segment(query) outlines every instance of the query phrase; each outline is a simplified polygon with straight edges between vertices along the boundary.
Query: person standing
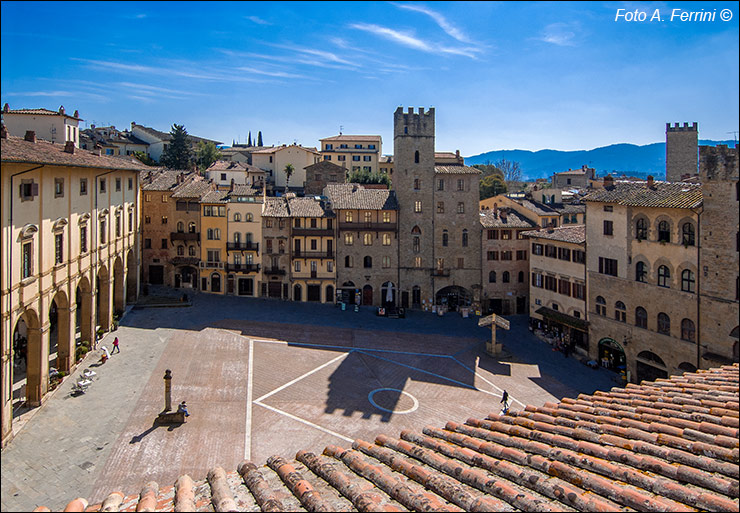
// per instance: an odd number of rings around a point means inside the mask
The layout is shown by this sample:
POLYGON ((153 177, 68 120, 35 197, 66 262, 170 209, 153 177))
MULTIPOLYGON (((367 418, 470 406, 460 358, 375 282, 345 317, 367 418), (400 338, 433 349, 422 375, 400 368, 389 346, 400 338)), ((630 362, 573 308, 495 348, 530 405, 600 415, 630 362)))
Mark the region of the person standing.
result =
POLYGON ((503 392, 502 400, 500 401, 503 405, 502 410, 501 410, 504 415, 508 413, 508 403, 509 397, 508 393, 505 389, 503 392))
POLYGON ((117 352, 120 353, 119 342, 118 337, 115 337, 114 341, 113 342, 113 349, 111 352, 111 354, 113 354, 117 352))

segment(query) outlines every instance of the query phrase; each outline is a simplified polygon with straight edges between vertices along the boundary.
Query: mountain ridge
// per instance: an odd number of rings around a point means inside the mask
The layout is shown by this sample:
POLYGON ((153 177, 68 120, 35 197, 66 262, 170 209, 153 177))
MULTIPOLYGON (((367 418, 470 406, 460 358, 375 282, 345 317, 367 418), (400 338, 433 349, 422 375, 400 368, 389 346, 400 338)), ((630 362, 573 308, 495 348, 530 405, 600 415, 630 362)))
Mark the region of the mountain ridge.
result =
MULTIPOLYGON (((552 174, 570 169, 577 169, 584 165, 594 168, 598 176, 613 172, 643 178, 651 174, 657 179, 665 179, 665 141, 643 145, 637 145, 629 143, 618 143, 589 150, 560 150, 546 149, 534 151, 530 150, 495 150, 464 158, 466 165, 493 163, 503 158, 520 163, 523 179, 549 178, 552 174)), ((699 139, 699 145, 715 146, 719 144, 734 145, 735 140, 725 140, 721 141, 704 139, 699 139)))

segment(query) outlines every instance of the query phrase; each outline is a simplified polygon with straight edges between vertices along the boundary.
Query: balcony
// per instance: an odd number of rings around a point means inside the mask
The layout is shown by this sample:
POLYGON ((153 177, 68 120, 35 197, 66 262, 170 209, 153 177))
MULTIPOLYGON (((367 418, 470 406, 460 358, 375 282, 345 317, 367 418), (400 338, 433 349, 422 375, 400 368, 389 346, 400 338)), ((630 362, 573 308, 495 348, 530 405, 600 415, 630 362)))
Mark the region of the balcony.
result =
POLYGON ((228 262, 225 266, 225 270, 228 272, 235 272, 246 273, 259 272, 261 266, 258 264, 228 264, 228 262))
POLYGON ((294 251, 293 258, 310 259, 312 258, 317 259, 334 259, 334 251, 294 251))
POLYGON ((227 242, 227 251, 254 251, 259 252, 259 243, 251 242, 227 242))
POLYGON ((304 228, 292 227, 292 234, 295 236, 325 236, 330 237, 334 235, 334 229, 312 228, 304 228))
POLYGON ((450 275, 450 270, 448 269, 435 269, 431 271, 431 275, 434 276, 445 277, 449 277, 450 275))
POLYGON ((272 267, 266 267, 262 272, 266 275, 282 275, 282 276, 286 275, 286 271, 284 268, 272 267))
POLYGON ((348 222, 341 222, 339 225, 339 231, 388 231, 397 232, 397 223, 372 223, 358 222, 354 223, 348 222))
POLYGON ((210 268, 223 269, 224 265, 224 263, 222 262, 210 261, 200 261, 200 267, 203 268, 210 268))
POLYGON ((177 240, 188 241, 200 241, 200 233, 198 232, 193 233, 177 232, 171 232, 171 237, 169 238, 173 241, 177 240))
POLYGON ((201 260, 197 257, 187 257, 179 256, 170 259, 171 263, 176 266, 181 265, 187 265, 198 266, 201 260))

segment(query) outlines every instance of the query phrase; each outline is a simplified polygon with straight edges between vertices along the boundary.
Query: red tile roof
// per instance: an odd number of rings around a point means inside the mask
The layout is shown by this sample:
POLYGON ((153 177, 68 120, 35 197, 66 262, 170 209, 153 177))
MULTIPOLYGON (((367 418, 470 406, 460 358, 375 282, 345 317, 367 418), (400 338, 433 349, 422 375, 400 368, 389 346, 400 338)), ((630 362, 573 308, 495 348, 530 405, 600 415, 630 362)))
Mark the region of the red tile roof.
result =
MULTIPOLYGON (((357 440, 350 449, 329 445, 319 454, 300 450, 292 461, 272 456, 263 467, 244 460, 233 473, 216 467, 197 483, 182 475, 173 486, 159 488, 155 482, 146 483, 139 494, 126 496, 115 491, 102 503, 87 510, 160 511, 357 511, 464 511, 647 511, 738 511, 738 415, 738 364, 733 365, 619 388, 509 413, 504 416, 492 413, 485 419, 469 419, 463 424, 449 421, 444 428, 424 427, 421 432, 406 430, 397 439, 380 434, 373 443, 357 440)), ((87 507, 81 498, 69 506, 87 507)))

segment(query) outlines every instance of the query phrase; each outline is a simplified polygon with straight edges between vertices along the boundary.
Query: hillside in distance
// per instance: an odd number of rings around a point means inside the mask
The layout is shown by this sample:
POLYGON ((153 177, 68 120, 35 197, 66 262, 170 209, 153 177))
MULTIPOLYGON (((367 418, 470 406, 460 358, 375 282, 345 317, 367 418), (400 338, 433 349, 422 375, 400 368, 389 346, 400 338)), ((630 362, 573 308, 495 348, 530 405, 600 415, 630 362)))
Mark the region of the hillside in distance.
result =
MULTIPOLYGON (((659 180, 665 179, 665 142, 642 145, 624 143, 611 145, 588 150, 564 151, 547 149, 538 151, 522 150, 496 150, 464 158, 466 165, 493 163, 501 159, 519 162, 522 170, 523 179, 549 178, 553 173, 576 169, 586 165, 596 169, 596 174, 600 176, 613 172, 643 178, 650 174, 659 180)), ((699 145, 715 146, 719 144, 734 146, 735 141, 731 140, 720 141, 710 140, 699 140, 699 145)))

